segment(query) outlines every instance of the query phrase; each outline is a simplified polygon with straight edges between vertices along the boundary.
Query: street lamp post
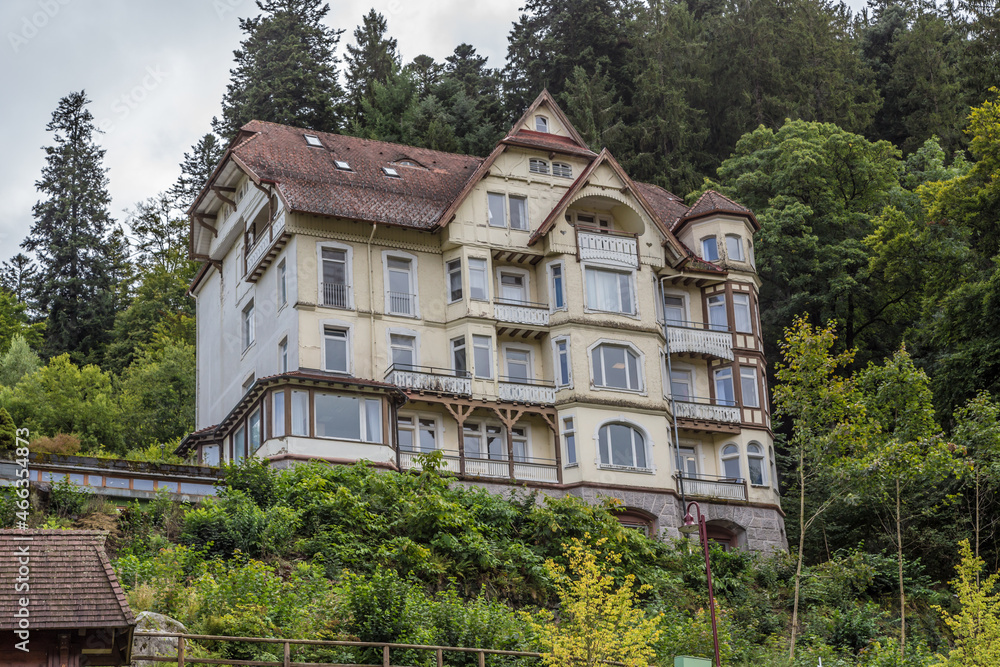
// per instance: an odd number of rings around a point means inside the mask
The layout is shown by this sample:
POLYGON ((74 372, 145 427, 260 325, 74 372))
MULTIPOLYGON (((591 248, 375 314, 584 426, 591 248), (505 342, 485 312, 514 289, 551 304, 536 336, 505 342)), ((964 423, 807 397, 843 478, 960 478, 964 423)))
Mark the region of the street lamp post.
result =
POLYGON ((683 525, 679 528, 680 532, 687 534, 699 533, 704 553, 713 636, 715 667, 721 667, 720 653, 717 629, 717 624, 710 563, 706 521, 697 502, 691 501, 687 506, 683 525), (692 505, 697 513, 697 523, 691 513, 692 505))

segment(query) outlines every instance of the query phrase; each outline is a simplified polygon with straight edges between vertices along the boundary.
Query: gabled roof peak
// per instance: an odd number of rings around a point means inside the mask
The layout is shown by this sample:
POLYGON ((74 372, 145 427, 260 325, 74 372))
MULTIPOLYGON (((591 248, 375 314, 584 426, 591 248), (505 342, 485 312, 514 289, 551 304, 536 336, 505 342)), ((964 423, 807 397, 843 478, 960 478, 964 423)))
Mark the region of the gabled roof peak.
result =
POLYGON ((760 226, 751 210, 714 190, 710 189, 704 192, 685 214, 674 223, 675 233, 689 221, 718 213, 742 216, 748 219, 755 230, 759 230, 760 226))
POLYGON ((544 89, 513 125, 503 141, 531 140, 556 143, 545 147, 557 150, 569 148, 592 155, 596 155, 577 131, 548 90, 544 89), (534 125, 529 122, 532 116, 542 107, 546 107, 556 118, 569 136, 565 137, 551 132, 540 132, 536 130, 534 125))

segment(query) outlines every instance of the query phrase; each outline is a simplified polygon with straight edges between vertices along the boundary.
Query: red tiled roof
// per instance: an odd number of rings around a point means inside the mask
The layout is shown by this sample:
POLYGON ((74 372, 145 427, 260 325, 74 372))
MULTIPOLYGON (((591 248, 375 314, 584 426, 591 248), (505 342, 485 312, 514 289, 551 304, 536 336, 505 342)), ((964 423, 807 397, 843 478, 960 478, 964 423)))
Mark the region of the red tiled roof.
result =
POLYGON ((0 530, 0 581, 4 582, 0 595, 0 631, 9 632, 16 628, 20 597, 28 597, 31 629, 46 629, 128 628, 135 625, 135 620, 104 550, 105 532, 99 531, 35 530, 0 530), (21 592, 14 590, 18 575, 20 550, 28 547, 29 591, 21 592), (17 539, 29 537, 30 541, 17 539))
POLYGON ((668 228, 672 228, 676 221, 687 213, 688 209, 681 198, 656 185, 635 181, 635 185, 660 217, 662 221, 668 228))
POLYGON ((598 155, 588 148, 581 147, 574 139, 553 134, 521 129, 506 136, 500 143, 563 153, 592 158, 598 155))
POLYGON ((755 229, 759 229, 759 225, 752 211, 728 198, 713 190, 708 190, 703 193, 692 207, 674 225, 675 231, 691 220, 717 213, 725 213, 739 215, 746 217, 751 221, 755 229))
POLYGON ((243 127, 243 131, 256 133, 235 147, 231 154, 260 180, 274 182, 289 209, 300 212, 421 229, 432 228, 482 162, 481 158, 352 137, 311 131, 268 122, 252 121, 243 127), (312 134, 318 137, 324 147, 310 147, 302 134, 312 134), (395 163, 407 158, 427 168, 401 166, 395 163), (347 161, 352 171, 337 170, 334 160, 347 161), (394 167, 401 178, 388 177, 382 167, 394 167))

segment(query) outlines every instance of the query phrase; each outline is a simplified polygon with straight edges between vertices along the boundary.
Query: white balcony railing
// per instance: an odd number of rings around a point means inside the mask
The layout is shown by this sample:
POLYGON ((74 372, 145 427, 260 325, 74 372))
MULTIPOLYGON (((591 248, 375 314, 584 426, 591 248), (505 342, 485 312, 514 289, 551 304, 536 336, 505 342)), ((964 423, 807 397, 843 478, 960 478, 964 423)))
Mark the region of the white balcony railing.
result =
POLYGON ((460 395, 471 395, 471 379, 467 374, 457 371, 419 366, 407 366, 403 367, 391 366, 386 375, 386 381, 399 387, 410 389, 429 391, 460 395))
POLYGON ((322 305, 329 307, 343 309, 349 309, 351 302, 351 286, 339 283, 322 283, 322 305))
MULTIPOLYGON (((524 460, 515 460, 513 467, 514 479, 520 481, 558 482, 558 472, 554 460, 529 458, 524 460)), ((464 462, 465 475, 475 477, 487 477, 505 479, 511 479, 511 465, 507 459, 488 459, 465 457, 464 462)), ((458 474, 462 467, 462 458, 456 450, 443 450, 443 470, 458 474)), ((421 452, 400 451, 400 468, 411 469, 419 467, 417 459, 421 452)))
POLYGON ((494 316, 500 322, 515 324, 521 324, 537 326, 549 326, 549 311, 547 305, 527 302, 522 302, 494 300, 494 316))
POLYGON ((638 248, 636 238, 630 235, 585 231, 578 226, 577 237, 580 260, 594 260, 632 268, 638 267, 638 248))
POLYGON ((733 337, 728 331, 712 330, 687 326, 678 326, 668 322, 666 330, 670 353, 691 353, 708 355, 730 361, 734 359, 733 348, 733 337))
POLYGON ((498 396, 500 400, 506 401, 537 404, 552 404, 555 400, 555 386, 551 383, 534 380, 520 380, 500 378, 498 389, 498 396))
POLYGON ((740 409, 734 405, 723 405, 703 399, 703 402, 677 400, 675 403, 676 411, 675 417, 705 421, 711 421, 738 424, 741 422, 740 409))
POLYGON ((705 475, 691 476, 686 474, 678 478, 678 489, 680 493, 682 485, 684 494, 688 496, 702 496, 721 499, 744 501, 748 499, 747 487, 743 479, 721 478, 705 475))
POLYGON ((272 223, 265 227, 262 231, 251 249, 247 252, 246 259, 246 269, 247 273, 252 272, 271 248, 276 240, 281 237, 285 226, 285 214, 283 210, 275 218, 272 223))

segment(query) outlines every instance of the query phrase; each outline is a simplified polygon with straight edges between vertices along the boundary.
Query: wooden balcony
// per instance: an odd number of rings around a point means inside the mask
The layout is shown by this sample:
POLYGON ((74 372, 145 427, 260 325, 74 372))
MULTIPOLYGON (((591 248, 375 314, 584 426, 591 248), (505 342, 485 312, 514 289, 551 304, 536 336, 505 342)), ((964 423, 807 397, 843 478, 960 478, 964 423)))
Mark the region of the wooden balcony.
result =
POLYGON ((284 211, 280 211, 275 217, 264 229, 254 241, 244 257, 244 268, 247 282, 255 282, 288 241, 289 236, 285 232, 286 215, 284 211))
POLYGON ((536 303, 524 301, 518 301, 494 299, 494 316, 499 323, 544 327, 549 325, 549 309, 547 304, 536 303))
POLYGON ((747 480, 736 478, 728 478, 702 474, 694 475, 684 473, 676 475, 678 491, 689 497, 693 496, 729 500, 744 501, 748 500, 747 480))
POLYGON ((471 395, 471 379, 468 372, 424 366, 400 366, 392 365, 388 370, 385 376, 386 381, 399 387, 410 390, 465 396, 471 395))
POLYGON ((539 380, 501 376, 499 379, 498 396, 501 401, 505 401, 532 404, 553 404, 555 400, 555 386, 553 382, 539 380))
MULTIPOLYGON (((454 474, 475 478, 513 479, 517 481, 558 482, 558 472, 555 460, 527 457, 510 461, 506 457, 485 459, 473 457, 462 457, 457 450, 441 450, 443 454, 443 469, 454 474)), ((400 451, 400 469, 412 469, 420 467, 416 459, 422 453, 413 451, 400 451)))
POLYGON ((672 321, 665 324, 666 336, 669 350, 671 354, 686 354, 717 358, 732 361, 734 357, 733 348, 733 337, 728 328, 696 322, 680 322, 672 321))
POLYGON ((696 397, 690 397, 674 402, 675 417, 678 423, 678 427, 694 430, 717 432, 737 433, 740 429, 741 419, 740 408, 732 402, 696 397))
POLYGON ((576 225, 577 248, 578 256, 581 261, 589 260, 622 267, 635 268, 639 266, 638 244, 635 234, 605 230, 590 226, 576 225))

